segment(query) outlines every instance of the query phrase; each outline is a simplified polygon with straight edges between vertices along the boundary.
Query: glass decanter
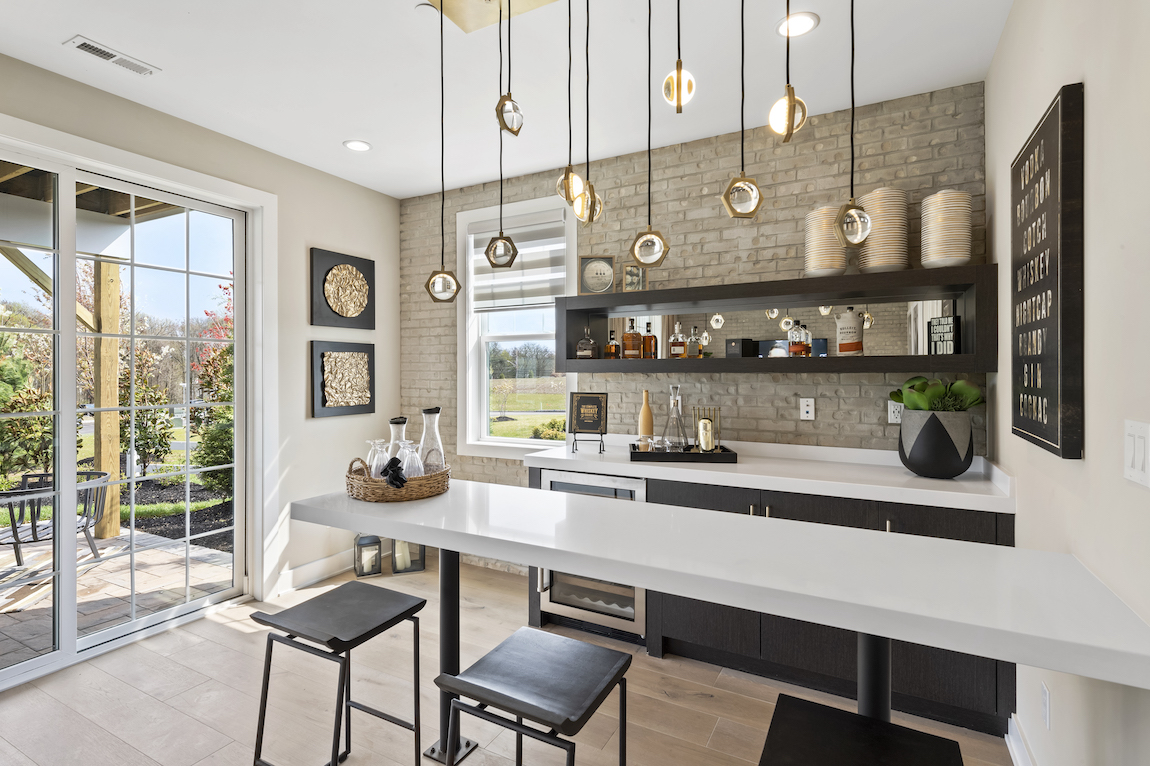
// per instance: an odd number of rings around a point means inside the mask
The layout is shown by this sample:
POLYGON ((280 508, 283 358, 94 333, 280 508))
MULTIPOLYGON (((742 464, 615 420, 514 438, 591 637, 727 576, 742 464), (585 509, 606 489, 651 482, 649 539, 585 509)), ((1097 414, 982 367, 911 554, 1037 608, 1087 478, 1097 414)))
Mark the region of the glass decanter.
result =
POLYGON ((419 448, 419 457, 421 461, 423 470, 427 474, 434 474, 446 468, 444 450, 439 431, 440 407, 422 409, 423 421, 423 431, 419 448))
POLYGON ((368 440, 367 442, 370 446, 366 462, 368 466, 371 478, 377 479, 381 478, 383 469, 386 465, 390 458, 388 454, 388 440, 368 440))
POLYGON ((422 476, 424 475, 424 467, 417 450, 414 447, 414 442, 407 440, 401 440, 399 450, 396 456, 399 460, 405 478, 410 479, 422 476))
POLYGON ((399 449, 399 443, 406 438, 405 433, 406 425, 408 421, 406 417, 400 416, 389 420, 391 434, 391 438, 387 448, 388 459, 397 456, 399 449))
POLYGON ((668 452, 682 452, 688 449, 689 445, 683 420, 682 409, 682 403, 680 393, 680 385, 674 384, 669 387, 671 391, 668 418, 664 430, 662 438, 668 452))

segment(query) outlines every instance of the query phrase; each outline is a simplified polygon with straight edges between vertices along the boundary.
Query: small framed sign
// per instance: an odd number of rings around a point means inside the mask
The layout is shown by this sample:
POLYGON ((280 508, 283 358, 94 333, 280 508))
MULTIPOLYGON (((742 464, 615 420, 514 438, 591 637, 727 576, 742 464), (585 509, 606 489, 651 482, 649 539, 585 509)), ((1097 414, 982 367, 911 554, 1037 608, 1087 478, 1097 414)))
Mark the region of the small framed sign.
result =
POLYGON ((614 256, 579 256, 579 295, 596 294, 605 294, 614 292, 614 256))
POLYGON ((648 290, 647 283, 647 269, 633 264, 627 264, 623 266, 623 281, 622 286, 624 292, 643 291, 648 290))
POLYGON ((1084 442, 1084 232, 1083 225, 1084 175, 1084 91, 1082 84, 1064 85, 1011 165, 1011 265, 1012 433, 1065 459, 1082 459, 1084 442))
POLYGON ((599 436, 599 452, 604 452, 603 436, 607 429, 608 393, 573 392, 570 397, 570 410, 568 420, 568 431, 573 434, 572 452, 577 451, 578 435, 583 434, 589 434, 599 436))
POLYGON ((960 334, 961 326, 959 317, 951 315, 931 318, 928 322, 928 351, 930 355, 949 355, 960 353, 961 349, 960 334))

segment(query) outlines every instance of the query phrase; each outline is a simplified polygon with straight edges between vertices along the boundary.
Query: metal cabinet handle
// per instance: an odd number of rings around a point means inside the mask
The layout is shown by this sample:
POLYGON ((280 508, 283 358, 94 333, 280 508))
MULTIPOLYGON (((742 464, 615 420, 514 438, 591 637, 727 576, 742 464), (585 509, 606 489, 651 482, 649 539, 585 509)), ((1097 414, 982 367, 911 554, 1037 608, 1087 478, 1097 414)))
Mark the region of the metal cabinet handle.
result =
POLYGON ((769 517, 770 515, 770 505, 765 505, 764 508, 763 516, 765 517, 769 517))
POLYGON ((541 594, 550 589, 550 585, 545 585, 545 570, 542 568, 538 568, 537 573, 537 592, 541 594))
POLYGON ((886 519, 886 527, 885 531, 889 533, 892 531, 892 523, 890 519, 886 519))

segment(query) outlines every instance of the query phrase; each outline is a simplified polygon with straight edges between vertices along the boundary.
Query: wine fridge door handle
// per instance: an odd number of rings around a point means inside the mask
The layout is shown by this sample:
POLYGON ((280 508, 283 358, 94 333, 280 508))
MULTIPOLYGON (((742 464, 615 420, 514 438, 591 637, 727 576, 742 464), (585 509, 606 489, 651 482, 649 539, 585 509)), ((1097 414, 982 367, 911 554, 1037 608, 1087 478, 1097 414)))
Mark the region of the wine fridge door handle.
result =
POLYGON ((549 590, 551 585, 545 585, 546 580, 545 569, 541 568, 538 568, 537 573, 537 592, 541 594, 549 590))

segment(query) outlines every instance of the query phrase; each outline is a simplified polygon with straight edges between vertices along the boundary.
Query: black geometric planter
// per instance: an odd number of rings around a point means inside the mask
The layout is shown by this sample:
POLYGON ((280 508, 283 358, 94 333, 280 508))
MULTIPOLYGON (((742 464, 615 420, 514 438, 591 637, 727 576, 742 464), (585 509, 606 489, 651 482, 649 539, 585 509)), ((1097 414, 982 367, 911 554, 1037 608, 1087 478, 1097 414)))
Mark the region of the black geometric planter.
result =
POLYGON ((938 412, 907 409, 903 408, 899 442, 899 455, 905 467, 919 475, 930 478, 951 479, 962 474, 970 468, 974 454, 974 449, 970 416, 968 412, 938 412))

